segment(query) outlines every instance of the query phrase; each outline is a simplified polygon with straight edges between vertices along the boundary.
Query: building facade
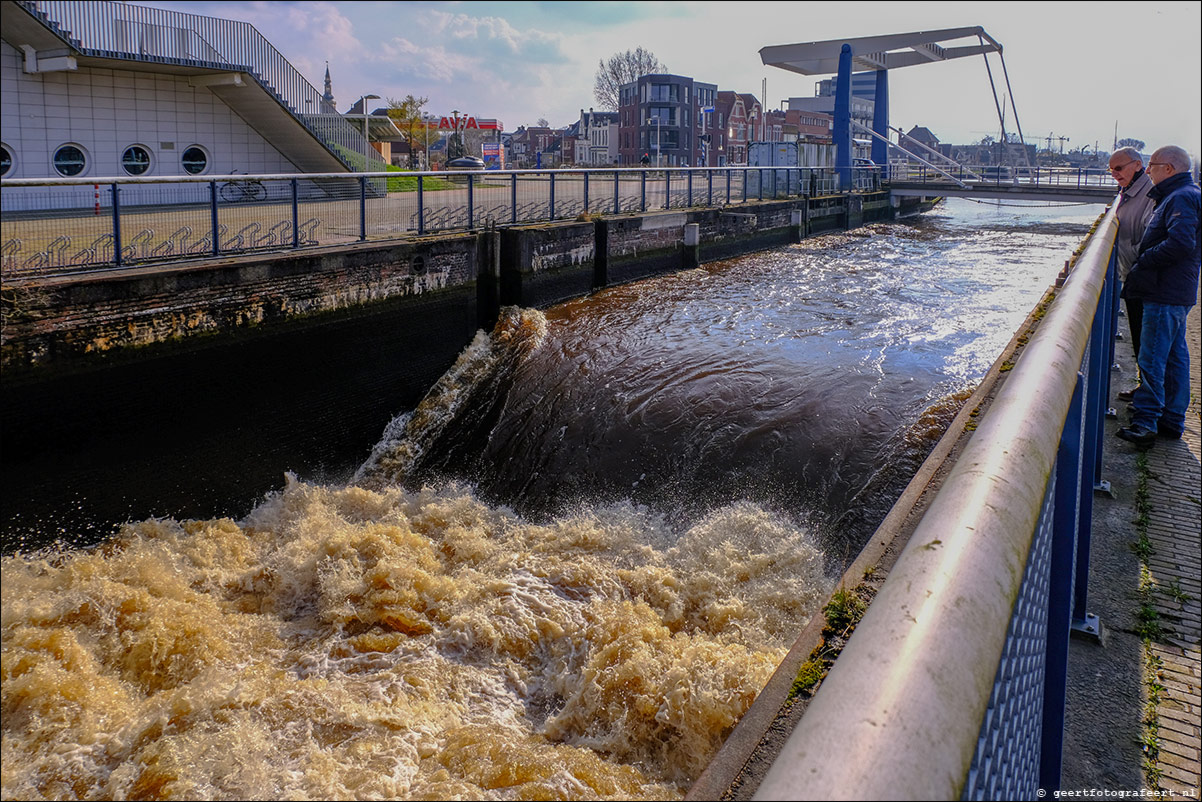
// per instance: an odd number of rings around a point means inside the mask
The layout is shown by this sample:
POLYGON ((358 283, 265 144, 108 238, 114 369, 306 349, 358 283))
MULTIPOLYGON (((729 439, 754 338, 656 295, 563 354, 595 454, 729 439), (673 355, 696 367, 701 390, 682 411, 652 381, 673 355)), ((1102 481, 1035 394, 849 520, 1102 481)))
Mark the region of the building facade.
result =
POLYGON ((733 166, 746 165, 748 161, 748 143, 762 140, 762 109, 758 100, 750 94, 727 91, 717 91, 715 130, 719 137, 717 145, 717 166, 733 166))
POLYGON ((590 108, 587 112, 582 109, 579 121, 573 127, 574 163, 579 166, 589 167, 610 166, 618 163, 618 145, 619 137, 617 112, 596 112, 590 108))
MULTIPOLYGON (((64 3, 4 1, 0 21, 0 167, 4 178, 205 176, 238 173, 341 172, 384 169, 384 162, 362 135, 362 123, 347 122, 250 24, 112 2, 64 3)), ((144 185, 123 192, 123 201, 136 203, 144 185)), ((5 208, 17 202, 6 197, 5 208)))
POLYGON ((618 159, 621 165, 636 166, 642 163, 668 167, 698 165, 701 158, 701 134, 709 119, 700 110, 709 107, 705 102, 716 95, 716 85, 697 83, 690 77, 666 74, 653 74, 644 76, 620 88, 618 159))

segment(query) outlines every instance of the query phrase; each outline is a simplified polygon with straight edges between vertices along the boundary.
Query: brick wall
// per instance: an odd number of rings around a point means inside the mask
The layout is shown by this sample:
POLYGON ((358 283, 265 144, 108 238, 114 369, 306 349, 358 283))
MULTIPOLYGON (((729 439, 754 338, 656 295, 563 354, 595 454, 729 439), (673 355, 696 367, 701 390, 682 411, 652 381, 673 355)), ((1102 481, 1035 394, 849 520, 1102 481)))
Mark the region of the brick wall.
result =
POLYGON ((424 242, 384 246, 357 246, 337 250, 246 256, 185 267, 134 269, 87 276, 50 279, 6 286, 3 301, 4 317, 0 362, 6 373, 35 369, 44 364, 85 360, 127 348, 176 341, 194 336, 278 325, 367 306, 391 299, 421 295, 475 283, 478 244, 475 235, 458 235, 424 242))

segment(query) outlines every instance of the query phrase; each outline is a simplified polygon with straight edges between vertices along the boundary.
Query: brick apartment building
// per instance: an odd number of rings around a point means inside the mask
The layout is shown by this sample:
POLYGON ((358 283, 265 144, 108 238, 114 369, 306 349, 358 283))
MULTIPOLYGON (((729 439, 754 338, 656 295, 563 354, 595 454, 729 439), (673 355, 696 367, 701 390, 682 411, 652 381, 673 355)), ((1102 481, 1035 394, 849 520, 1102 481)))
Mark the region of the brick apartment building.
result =
POLYGON ((618 124, 618 158, 621 165, 637 166, 645 155, 650 163, 665 166, 694 166, 701 163, 702 135, 711 115, 703 114, 702 110, 716 105, 717 85, 698 82, 689 77, 666 74, 644 75, 621 88, 618 124))

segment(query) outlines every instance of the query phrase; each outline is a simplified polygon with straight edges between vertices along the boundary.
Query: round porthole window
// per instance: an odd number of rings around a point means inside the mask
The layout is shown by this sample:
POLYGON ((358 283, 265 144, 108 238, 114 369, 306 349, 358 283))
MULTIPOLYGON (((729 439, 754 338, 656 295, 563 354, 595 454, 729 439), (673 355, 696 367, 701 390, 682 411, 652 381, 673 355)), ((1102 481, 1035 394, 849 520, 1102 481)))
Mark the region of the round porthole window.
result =
POLYGON ((201 147, 193 145, 185 149, 181 158, 181 164, 185 172, 189 174, 196 175, 203 173, 207 169, 208 163, 208 157, 206 152, 201 147))
POLYGON ((122 155, 122 168, 130 175, 137 176, 145 174, 151 168, 151 157, 148 149, 140 145, 134 145, 127 148, 122 155))
POLYGON ((58 173, 65 177, 71 177, 79 175, 85 170, 87 161, 84 151, 78 146, 70 144, 62 146, 54 152, 53 165, 58 173))
POLYGON ((12 152, 7 145, 0 145, 0 176, 7 176, 13 168, 14 162, 12 152))

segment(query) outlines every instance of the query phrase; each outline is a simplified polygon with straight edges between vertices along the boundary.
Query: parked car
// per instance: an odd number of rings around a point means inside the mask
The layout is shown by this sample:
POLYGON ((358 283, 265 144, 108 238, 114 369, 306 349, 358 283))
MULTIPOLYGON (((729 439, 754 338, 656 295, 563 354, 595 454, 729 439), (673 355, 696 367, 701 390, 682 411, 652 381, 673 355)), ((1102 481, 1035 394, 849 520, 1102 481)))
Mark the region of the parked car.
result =
POLYGON ((450 170, 481 170, 485 169, 485 162, 481 158, 469 156, 464 156, 446 162, 445 169, 450 170))

